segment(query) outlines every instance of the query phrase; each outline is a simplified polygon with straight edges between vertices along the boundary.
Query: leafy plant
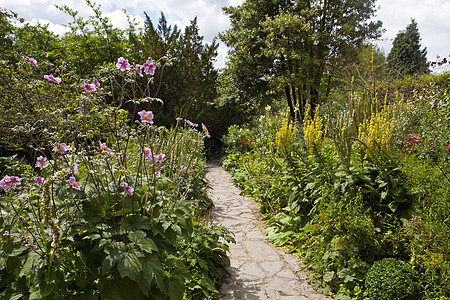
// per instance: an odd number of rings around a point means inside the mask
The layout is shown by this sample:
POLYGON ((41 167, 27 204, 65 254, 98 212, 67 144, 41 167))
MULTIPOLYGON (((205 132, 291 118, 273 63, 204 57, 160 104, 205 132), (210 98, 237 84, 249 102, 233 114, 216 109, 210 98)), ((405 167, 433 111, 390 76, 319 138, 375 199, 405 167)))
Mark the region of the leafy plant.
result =
POLYGON ((410 264, 400 260, 392 258, 386 258, 380 261, 376 261, 366 274, 365 285, 370 299, 378 300, 379 299, 418 299, 419 297, 416 281, 417 279, 417 275, 410 264))
MULTIPOLYGON (((0 222, 2 238, 0 242, 0 297, 6 299, 26 298, 31 299, 148 299, 201 299, 220 295, 214 284, 222 274, 227 262, 226 252, 229 248, 218 239, 233 240, 226 228, 202 224, 202 214, 213 205, 206 195, 205 163, 202 155, 203 141, 208 135, 206 126, 199 130, 198 126, 181 123, 170 129, 154 125, 154 114, 147 110, 136 111, 140 104, 155 100, 147 94, 148 89, 135 89, 144 93, 141 97, 128 99, 123 87, 138 76, 139 68, 132 67, 125 58, 120 57, 114 69, 108 69, 112 82, 119 83, 119 92, 115 107, 106 104, 97 82, 79 84, 83 90, 81 100, 73 103, 74 115, 69 117, 62 98, 55 101, 57 120, 64 120, 76 129, 68 133, 65 122, 43 127, 58 141, 34 144, 36 152, 32 167, 25 168, 6 159, 1 161, 4 166, 0 186, 3 190, 0 195, 0 222), (93 133, 87 120, 92 117, 86 106, 88 102, 93 107, 101 105, 112 114, 103 116, 108 131, 93 133), (134 107, 130 120, 139 119, 132 123, 120 117, 122 105, 128 100, 134 107), (116 76, 125 79, 116 81, 116 76)), ((45 79, 58 91, 62 78, 46 75, 45 79)), ((147 61, 142 68, 157 68, 147 61)), ((151 81, 153 73, 147 71, 147 80, 151 81)), ((46 125, 47 118, 40 120, 46 125)))

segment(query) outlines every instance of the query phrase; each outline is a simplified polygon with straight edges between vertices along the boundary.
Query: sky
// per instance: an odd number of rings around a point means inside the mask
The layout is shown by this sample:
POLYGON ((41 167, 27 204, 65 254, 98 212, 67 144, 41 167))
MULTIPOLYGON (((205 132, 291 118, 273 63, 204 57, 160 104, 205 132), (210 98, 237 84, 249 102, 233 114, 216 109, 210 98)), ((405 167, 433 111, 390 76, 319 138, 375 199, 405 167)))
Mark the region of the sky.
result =
MULTIPOLYGON (((144 11, 150 16, 154 24, 158 23, 160 12, 164 13, 169 24, 183 28, 188 25, 193 18, 197 16, 199 30, 206 43, 210 43, 217 34, 226 30, 230 24, 228 16, 223 14, 222 7, 240 5, 244 0, 96 0, 96 3, 101 5, 101 9, 104 15, 110 18, 113 24, 118 27, 127 27, 126 15, 121 10, 126 9, 139 22, 143 22, 144 11)), ((427 47, 428 61, 435 61, 437 56, 444 57, 450 57, 450 0, 377 0, 376 5, 377 9, 376 20, 381 20, 385 31, 377 45, 387 56, 392 46, 392 41, 400 30, 404 30, 411 23, 411 19, 416 19, 420 34, 422 48, 427 47)), ((70 21, 70 17, 56 8, 54 4, 61 5, 66 4, 71 8, 79 12, 79 16, 88 16, 93 13, 82 0, 0 0, 0 7, 17 13, 19 17, 32 24, 39 22, 43 24, 49 24, 49 29, 61 34, 67 29, 63 25, 70 21)), ((216 66, 220 68, 225 66, 227 48, 220 42, 216 66)))

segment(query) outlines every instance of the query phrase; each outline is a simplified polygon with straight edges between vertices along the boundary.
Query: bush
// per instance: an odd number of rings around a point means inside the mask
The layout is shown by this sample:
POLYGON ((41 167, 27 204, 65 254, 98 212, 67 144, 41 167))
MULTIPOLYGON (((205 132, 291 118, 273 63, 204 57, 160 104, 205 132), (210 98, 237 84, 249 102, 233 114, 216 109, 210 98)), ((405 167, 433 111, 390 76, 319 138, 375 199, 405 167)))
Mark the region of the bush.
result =
MULTIPOLYGON (((132 119, 141 118, 133 124, 120 117, 122 104, 115 107, 107 104, 100 87, 95 84, 80 85, 84 91, 72 114, 68 116, 63 97, 55 93, 55 120, 65 120, 77 130, 66 132, 64 123, 54 122, 54 126, 43 125, 49 136, 55 136, 56 140, 44 140, 43 146, 35 140, 35 158, 31 166, 13 157, 0 159, 0 249, 0 299, 7 299, 181 299, 217 298, 220 294, 215 285, 228 262, 226 256, 227 246, 220 239, 231 241, 231 237, 226 228, 207 224, 201 216, 213 205, 206 192, 205 163, 202 153, 207 130, 189 122, 179 123, 171 129, 155 125, 152 111, 138 111, 138 107, 150 98, 129 99, 124 91, 126 85, 136 77, 136 69, 124 63, 125 59, 121 58, 118 63, 120 70, 111 70, 112 82, 117 82, 121 91, 120 103, 128 102, 134 104, 132 119), (101 107, 112 112, 112 116, 97 120, 84 105, 89 103, 94 111, 101 107), (109 130, 93 133, 90 124, 104 120, 109 130), (113 76, 126 78, 121 85, 113 76)), ((50 83, 57 92, 64 83, 53 78, 50 83)), ((45 99, 30 93, 30 97, 45 106, 45 99)), ((29 128, 34 119, 24 119, 24 127, 29 128)))
POLYGON ((394 258, 386 258, 379 261, 375 262, 366 275, 365 284, 369 298, 375 300, 380 299, 418 299, 419 297, 417 287, 415 282, 417 279, 417 275, 410 264, 394 258))

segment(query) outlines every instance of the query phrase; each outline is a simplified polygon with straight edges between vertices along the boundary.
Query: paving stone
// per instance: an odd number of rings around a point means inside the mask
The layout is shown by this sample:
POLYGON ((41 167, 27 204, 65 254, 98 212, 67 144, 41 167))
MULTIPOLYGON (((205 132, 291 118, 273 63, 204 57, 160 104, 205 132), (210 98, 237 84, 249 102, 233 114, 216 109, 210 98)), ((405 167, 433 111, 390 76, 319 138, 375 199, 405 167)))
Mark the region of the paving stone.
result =
POLYGON ((249 263, 244 263, 244 264, 242 268, 242 272, 246 274, 251 275, 257 278, 264 278, 265 276, 265 272, 260 268, 256 262, 251 262, 249 263))
POLYGON ((314 290, 306 281, 307 276, 306 272, 298 272, 301 268, 301 261, 297 258, 283 252, 267 243, 267 239, 262 232, 263 228, 258 209, 258 203, 250 198, 240 195, 240 190, 233 185, 230 175, 219 166, 209 163, 207 170, 207 177, 214 190, 208 192, 216 207, 211 220, 213 224, 223 225, 235 234, 236 244, 229 244, 231 266, 226 268, 226 274, 223 278, 220 286, 221 300, 316 300, 331 299, 314 290))
POLYGON ((258 230, 254 230, 256 231, 251 231, 246 234, 246 238, 250 240, 265 240, 266 238, 262 232, 258 230))
POLYGON ((276 262, 263 262, 260 264, 261 266, 268 275, 268 276, 272 276, 276 274, 285 266, 283 262, 279 261, 274 261, 276 262))
POLYGON ((276 273, 276 277, 277 276, 290 279, 298 279, 298 278, 294 273, 294 272, 290 270, 286 270, 286 269, 280 272, 276 273))

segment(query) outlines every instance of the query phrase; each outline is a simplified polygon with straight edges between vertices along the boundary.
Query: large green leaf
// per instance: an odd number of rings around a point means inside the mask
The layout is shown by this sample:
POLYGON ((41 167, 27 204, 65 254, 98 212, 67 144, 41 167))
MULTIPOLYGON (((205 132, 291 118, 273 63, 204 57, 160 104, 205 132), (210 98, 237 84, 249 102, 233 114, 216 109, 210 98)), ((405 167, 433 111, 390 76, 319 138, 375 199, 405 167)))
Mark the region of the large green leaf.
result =
POLYGON ((139 259, 139 257, 143 257, 143 254, 136 250, 137 249, 133 249, 129 252, 125 252, 122 259, 119 260, 117 265, 119 273, 120 274, 122 278, 126 276, 135 281, 139 281, 139 275, 143 268, 141 263, 139 259))
POLYGON ((142 231, 136 231, 134 232, 130 232, 129 235, 130 240, 136 244, 142 250, 149 253, 152 253, 152 251, 158 251, 158 248, 152 239, 146 237, 146 233, 142 231))
POLYGON ((163 279, 164 275, 162 268, 162 265, 160 261, 156 255, 151 255, 153 256, 147 256, 142 262, 142 275, 149 285, 152 283, 153 279, 156 281, 157 285, 160 289, 162 291, 164 291, 164 283, 163 279))
POLYGON ((329 271, 331 272, 326 272, 323 277, 324 282, 328 282, 332 281, 333 277, 334 279, 335 272, 333 271, 329 271))
POLYGON ((175 300, 182 299, 183 297, 184 292, 185 288, 185 278, 186 277, 181 274, 175 274, 170 277, 170 278, 166 283, 168 295, 169 295, 170 299, 175 300))

